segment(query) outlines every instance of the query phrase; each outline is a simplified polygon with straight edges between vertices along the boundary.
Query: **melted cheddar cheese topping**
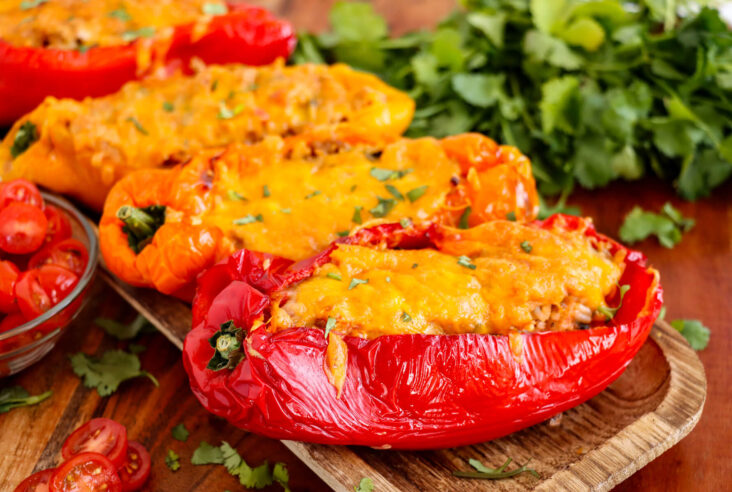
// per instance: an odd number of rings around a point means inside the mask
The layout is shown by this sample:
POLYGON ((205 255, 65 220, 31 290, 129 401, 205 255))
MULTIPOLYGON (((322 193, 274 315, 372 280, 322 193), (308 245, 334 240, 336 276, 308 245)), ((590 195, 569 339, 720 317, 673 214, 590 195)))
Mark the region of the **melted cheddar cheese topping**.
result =
POLYGON ((324 327, 330 317, 336 321, 331 333, 369 338, 395 334, 450 334, 473 333, 505 335, 517 331, 569 330, 590 322, 597 309, 605 306, 605 297, 614 292, 623 268, 621 255, 615 257, 581 231, 548 230, 507 221, 492 221, 467 231, 456 232, 453 240, 448 238, 440 249, 397 250, 341 244, 332 254, 331 261, 318 269, 312 277, 286 290, 273 305, 270 328, 275 331, 298 326, 324 327), (470 251, 464 251, 463 240, 469 243, 470 251))
POLYGON ((196 22, 205 22, 214 15, 227 13, 226 2, 215 0, 86 0, 0 0, 0 39, 17 46, 38 47, 60 49, 82 49, 94 46, 110 46, 124 44, 141 37, 151 37, 165 28, 196 22))
POLYGON ((317 135, 321 138, 346 139, 351 135, 362 135, 375 140, 392 139, 405 130, 411 120, 414 104, 408 96, 386 85, 374 76, 353 70, 344 65, 311 65, 287 66, 277 63, 270 66, 254 68, 237 65, 200 67, 194 76, 177 75, 164 79, 149 79, 125 84, 119 92, 108 96, 79 101, 49 97, 11 130, 0 148, 0 163, 4 179, 25 178, 58 192, 71 195, 99 209, 109 189, 117 180, 135 170, 184 162, 203 149, 221 147, 235 142, 250 143, 259 141, 266 136, 317 135), (21 124, 27 120, 37 127, 40 138, 21 154, 13 159, 10 149, 21 124))
POLYGON ((193 220, 219 227, 236 247, 267 252, 297 260, 316 254, 334 240, 361 225, 374 219, 395 220, 410 218, 417 221, 435 217, 444 208, 446 195, 458 187, 450 182, 453 177, 460 175, 460 165, 446 156, 438 141, 433 139, 401 140, 386 147, 378 158, 359 147, 333 154, 281 158, 282 151, 278 147, 283 141, 275 138, 261 144, 258 152, 240 148, 229 151, 216 160, 212 193, 216 201, 193 220), (261 151, 268 144, 272 145, 270 152, 261 151))

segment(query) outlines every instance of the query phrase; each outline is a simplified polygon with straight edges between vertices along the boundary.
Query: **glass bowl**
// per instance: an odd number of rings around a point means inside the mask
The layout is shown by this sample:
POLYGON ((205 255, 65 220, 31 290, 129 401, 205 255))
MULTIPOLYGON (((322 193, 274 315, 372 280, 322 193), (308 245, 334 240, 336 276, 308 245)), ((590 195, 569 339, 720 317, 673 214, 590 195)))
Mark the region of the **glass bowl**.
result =
POLYGON ((44 200, 62 210, 69 218, 72 228, 72 237, 85 245, 89 254, 88 263, 76 286, 64 299, 40 316, 12 329, 0 334, 0 377, 8 376, 22 370, 38 361, 53 348, 66 328, 76 317, 85 305, 86 297, 97 269, 99 254, 98 239, 88 219, 67 200, 48 193, 42 192, 44 200))

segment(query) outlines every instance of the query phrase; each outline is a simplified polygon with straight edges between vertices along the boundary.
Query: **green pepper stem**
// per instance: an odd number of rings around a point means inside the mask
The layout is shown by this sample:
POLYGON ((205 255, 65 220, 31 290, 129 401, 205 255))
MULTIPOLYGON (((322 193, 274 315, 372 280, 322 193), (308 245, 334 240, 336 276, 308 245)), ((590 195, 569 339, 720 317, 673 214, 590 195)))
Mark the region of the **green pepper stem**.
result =
POLYGON ((130 232, 137 238, 144 238, 154 235, 156 227, 156 220, 153 216, 139 208, 125 205, 119 208, 116 214, 118 218, 124 222, 130 232))

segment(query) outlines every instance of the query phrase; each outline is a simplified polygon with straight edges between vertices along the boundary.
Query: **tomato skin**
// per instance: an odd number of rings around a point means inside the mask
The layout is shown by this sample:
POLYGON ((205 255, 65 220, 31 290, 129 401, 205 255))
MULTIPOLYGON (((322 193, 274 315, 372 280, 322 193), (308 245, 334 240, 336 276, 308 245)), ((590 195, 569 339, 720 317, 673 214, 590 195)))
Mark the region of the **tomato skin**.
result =
POLYGON ((28 268, 36 268, 44 264, 55 264, 66 268, 79 276, 82 275, 88 262, 88 252, 84 244, 75 239, 68 238, 55 243, 48 244, 32 256, 28 263, 28 268))
POLYGON ((0 210, 0 249, 10 254, 26 254, 37 250, 43 243, 46 235, 47 221, 46 217, 41 209, 26 203, 14 202, 0 210))
POLYGON ((0 311, 4 313, 10 313, 18 311, 18 306, 15 300, 15 294, 14 292, 15 284, 20 273, 18 267, 13 263, 9 261, 0 261, 0 311))
POLYGON ((3 209, 10 204, 16 202, 28 204, 41 210, 44 205, 43 199, 37 187, 32 183, 24 179, 16 179, 11 181, 4 183, 0 189, 0 209, 3 209))
POLYGON ((143 445, 135 441, 129 441, 127 451, 125 464, 118 470, 118 474, 122 483, 122 491, 132 491, 139 490, 147 480, 149 476, 151 467, 151 459, 149 453, 143 445))
POLYGON ((40 284, 38 275, 39 269, 31 269, 20 274, 16 282, 14 290, 17 304, 22 314, 29 320, 38 317, 52 307, 53 303, 49 295, 40 284))
POLYGON ((61 266, 52 264, 43 265, 37 269, 37 278, 41 286, 51 300, 52 305, 56 305, 68 295, 78 283, 79 277, 71 271, 61 266))
POLYGON ((52 244, 62 240, 70 238, 72 234, 71 223, 69 219, 62 210, 52 205, 46 205, 43 211, 47 219, 47 228, 45 240, 44 239, 45 244, 52 244))
POLYGON ((56 469, 46 469, 33 474, 28 477, 15 488, 14 492, 49 492, 49 483, 53 474, 56 469))
POLYGON ((121 480, 117 474, 115 466, 108 458, 101 454, 92 452, 87 452, 76 455, 59 466, 53 474, 50 481, 50 492, 122 492, 121 480))
POLYGON ((115 471, 125 463, 127 456, 127 449, 128 445, 126 428, 122 425, 113 420, 105 418, 97 418, 90 420, 70 434, 62 446, 62 457, 67 460, 80 453, 98 453, 107 457, 114 465, 115 471))

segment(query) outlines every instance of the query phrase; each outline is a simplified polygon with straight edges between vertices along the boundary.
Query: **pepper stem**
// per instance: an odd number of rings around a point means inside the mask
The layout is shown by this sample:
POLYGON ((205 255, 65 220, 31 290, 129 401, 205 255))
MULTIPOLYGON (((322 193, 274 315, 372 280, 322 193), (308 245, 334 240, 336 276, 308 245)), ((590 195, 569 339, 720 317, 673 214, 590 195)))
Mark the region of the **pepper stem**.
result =
POLYGON ((236 326, 232 319, 220 325, 220 329, 213 334, 209 339, 209 343, 215 350, 214 356, 208 361, 207 368, 216 371, 224 369, 233 369, 245 356, 244 352, 242 348, 244 336, 244 330, 236 326))
POLYGON ((166 207, 162 205, 153 205, 143 208, 124 205, 118 209, 116 216, 124 223, 123 230, 128 236, 128 241, 130 248, 138 254, 150 241, 159 227, 165 222, 165 213, 166 207))

